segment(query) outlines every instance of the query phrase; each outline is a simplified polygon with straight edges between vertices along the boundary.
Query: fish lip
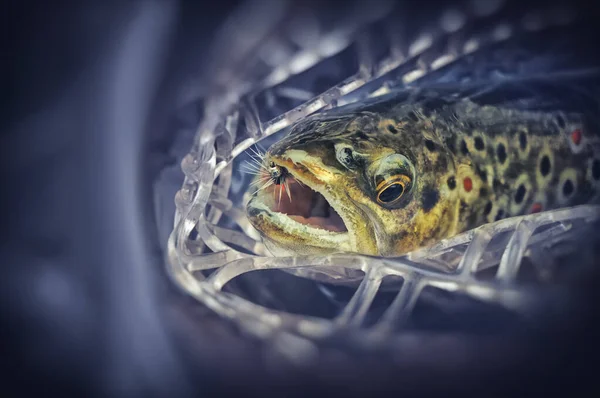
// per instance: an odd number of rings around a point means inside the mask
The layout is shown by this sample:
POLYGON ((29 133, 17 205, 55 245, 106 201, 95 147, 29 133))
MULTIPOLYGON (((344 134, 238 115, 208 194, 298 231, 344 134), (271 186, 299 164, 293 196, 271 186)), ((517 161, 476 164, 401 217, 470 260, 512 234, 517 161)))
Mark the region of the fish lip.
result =
MULTIPOLYGON (((340 217, 346 229, 344 232, 327 230, 322 228, 314 227, 308 224, 303 224, 293 219, 286 214, 274 211, 261 200, 258 193, 254 193, 247 205, 247 213, 250 218, 257 217, 262 214, 272 223, 282 229, 285 233, 289 233, 289 227, 297 227, 301 229, 308 229, 311 233, 325 240, 335 241, 343 244, 343 251, 349 251, 352 239, 352 231, 342 214, 339 208, 330 201, 329 194, 322 188, 326 186, 324 182, 319 179, 317 175, 309 171, 308 172, 318 183, 316 185, 312 179, 306 177, 304 172, 296 168, 291 161, 286 161, 275 156, 268 159, 280 167, 284 167, 294 178, 314 191, 322 195, 328 203, 340 217), (281 222, 279 218, 283 218, 286 222, 281 222)), ((324 248, 328 247, 318 246, 324 248)))

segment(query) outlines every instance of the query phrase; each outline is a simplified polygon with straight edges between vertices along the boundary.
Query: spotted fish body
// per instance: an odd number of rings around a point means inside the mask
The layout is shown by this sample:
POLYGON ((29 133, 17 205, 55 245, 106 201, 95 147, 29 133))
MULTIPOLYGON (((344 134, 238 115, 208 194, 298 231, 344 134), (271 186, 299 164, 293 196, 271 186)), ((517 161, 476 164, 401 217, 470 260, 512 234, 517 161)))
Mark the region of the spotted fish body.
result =
MULTIPOLYGON (((584 107, 522 106, 525 102, 483 101, 479 95, 458 95, 451 89, 426 89, 394 93, 318 114, 297 123, 286 137, 269 148, 262 161, 282 169, 297 181, 322 195, 343 221, 346 231, 325 231, 319 225, 310 225, 308 215, 297 225, 287 217, 297 213, 298 204, 286 207, 267 205, 269 192, 256 193, 248 205, 249 218, 274 254, 318 254, 341 251, 387 256, 399 255, 484 224, 505 218, 600 201, 600 140, 597 134, 597 116, 584 107), (400 175, 404 180, 401 196, 389 207, 379 202, 382 184, 388 179, 400 175)), ((298 190, 293 199, 300 204, 309 192, 298 190)))
MULTIPOLYGON (((423 241, 435 240, 505 218, 597 201, 600 184, 600 141, 581 114, 550 113, 509 109, 493 106, 480 106, 466 99, 452 104, 437 104, 438 107, 406 105, 392 106, 390 111, 379 114, 379 131, 393 135, 401 135, 404 142, 409 142, 418 173, 420 193, 420 212, 424 222, 416 227, 429 233, 429 237, 423 235, 423 241), (429 212, 439 216, 438 222, 432 222, 429 212)), ((370 140, 376 140, 381 133, 374 130, 370 140)))

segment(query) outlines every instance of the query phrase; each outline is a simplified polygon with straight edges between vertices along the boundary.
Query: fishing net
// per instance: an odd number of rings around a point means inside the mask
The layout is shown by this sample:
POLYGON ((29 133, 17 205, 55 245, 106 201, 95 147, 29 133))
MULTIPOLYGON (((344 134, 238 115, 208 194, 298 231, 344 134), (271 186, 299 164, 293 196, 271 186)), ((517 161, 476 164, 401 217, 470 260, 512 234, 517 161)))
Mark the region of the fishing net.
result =
POLYGON ((356 255, 271 257, 245 216, 244 205, 250 177, 239 170, 254 145, 268 147, 295 122, 322 109, 330 109, 394 90, 415 88, 430 81, 441 82, 503 79, 512 72, 540 71, 535 56, 521 57, 526 37, 535 43, 537 34, 556 34, 577 21, 577 14, 567 8, 550 7, 537 10, 512 9, 509 19, 501 1, 477 1, 448 5, 422 15, 404 12, 401 5, 384 1, 348 3, 342 12, 326 5, 306 7, 280 1, 246 3, 229 18, 215 38, 214 50, 208 57, 203 75, 211 78, 190 83, 182 101, 195 101, 202 97, 203 116, 191 148, 180 164, 186 179, 175 197, 176 211, 174 226, 168 242, 168 271, 176 285, 203 304, 258 338, 264 339, 290 358, 301 362, 319 354, 319 344, 338 341, 343 336, 364 349, 393 345, 404 332, 424 325, 414 318, 421 299, 431 308, 443 311, 452 296, 486 305, 489 311, 526 314, 547 298, 565 293, 554 281, 565 259, 589 249, 600 217, 599 207, 583 206, 505 219, 486 225, 397 258, 384 258, 356 255), (517 50, 510 46, 514 37, 520 37, 517 50))

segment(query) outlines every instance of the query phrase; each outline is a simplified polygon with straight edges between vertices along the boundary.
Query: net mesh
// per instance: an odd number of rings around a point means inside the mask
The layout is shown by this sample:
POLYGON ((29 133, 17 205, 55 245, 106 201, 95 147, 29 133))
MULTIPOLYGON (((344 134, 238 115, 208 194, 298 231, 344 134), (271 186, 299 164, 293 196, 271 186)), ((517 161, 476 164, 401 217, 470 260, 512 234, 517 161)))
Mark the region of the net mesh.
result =
POLYGON ((215 38, 215 49, 204 73, 210 80, 191 83, 183 101, 203 98, 204 115, 191 149, 180 165, 186 177, 175 198, 176 214, 168 245, 168 270, 174 282, 189 295, 257 337, 269 339, 279 351, 289 353, 294 359, 315 356, 317 342, 331 340, 342 334, 361 336, 354 342, 368 348, 388 343, 403 330, 421 294, 431 287, 502 306, 510 311, 525 312, 548 291, 535 286, 524 286, 516 281, 526 259, 541 281, 556 268, 556 259, 576 251, 600 217, 599 207, 585 206, 504 219, 395 259, 353 255, 271 257, 245 216, 243 195, 250 182, 237 169, 251 146, 267 143, 293 123, 321 109, 328 109, 422 82, 436 75, 436 80, 456 79, 456 69, 446 68, 463 60, 481 56, 484 51, 522 32, 536 32, 575 22, 577 17, 569 10, 552 8, 526 13, 509 21, 501 17, 502 1, 467 2, 442 8, 434 19, 430 15, 426 23, 399 23, 400 12, 389 2, 352 3, 343 14, 326 9, 302 8, 289 2, 250 2, 234 13, 215 38), (285 271, 299 277, 329 284, 354 285, 357 289, 335 317, 328 319, 266 307, 225 288, 232 280, 248 273, 275 269, 285 271), (382 290, 395 292, 392 301, 375 322, 365 322, 377 294, 382 290), (354 68, 347 77, 319 80, 313 72, 320 69, 334 70, 338 77, 354 68), (488 277, 480 277, 488 269, 488 277))

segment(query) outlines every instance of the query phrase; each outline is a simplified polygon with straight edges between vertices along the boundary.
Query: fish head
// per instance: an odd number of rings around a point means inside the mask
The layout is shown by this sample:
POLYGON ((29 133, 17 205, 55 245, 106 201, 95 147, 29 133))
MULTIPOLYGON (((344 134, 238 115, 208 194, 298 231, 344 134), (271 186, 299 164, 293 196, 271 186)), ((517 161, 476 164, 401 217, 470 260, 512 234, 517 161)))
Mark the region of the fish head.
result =
POLYGON ((262 158, 261 171, 255 184, 257 188, 247 206, 247 213, 251 223, 262 235, 268 249, 275 255, 310 255, 346 252, 383 256, 399 255, 424 245, 449 232, 456 219, 456 199, 444 180, 453 167, 450 152, 446 150, 442 142, 437 142, 432 131, 427 131, 427 124, 398 121, 373 112, 352 112, 348 114, 311 117, 295 125, 286 137, 269 148, 262 158), (427 151, 425 144, 426 137, 431 137, 436 146, 436 151, 427 151))

